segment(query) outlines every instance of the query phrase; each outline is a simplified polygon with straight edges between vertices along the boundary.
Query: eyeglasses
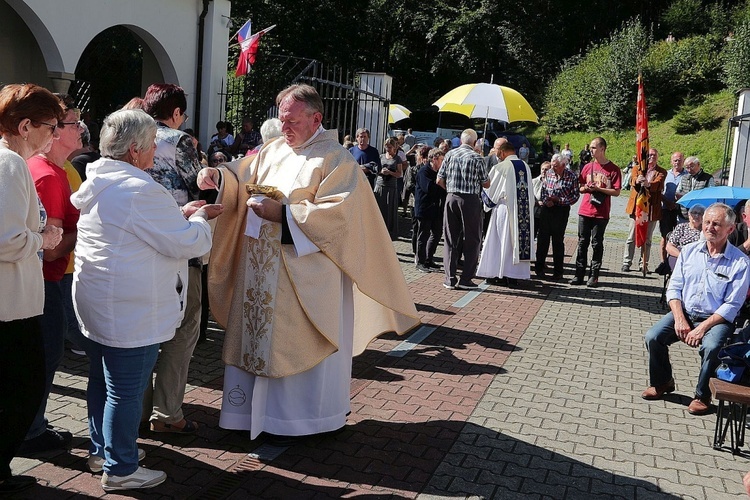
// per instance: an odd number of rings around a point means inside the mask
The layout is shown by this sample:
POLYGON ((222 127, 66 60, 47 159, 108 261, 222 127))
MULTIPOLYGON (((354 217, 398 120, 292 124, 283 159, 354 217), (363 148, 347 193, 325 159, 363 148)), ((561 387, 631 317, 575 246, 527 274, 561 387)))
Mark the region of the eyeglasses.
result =
POLYGON ((33 121, 32 119, 32 123, 36 123, 37 124, 46 126, 50 128, 52 132, 53 134, 57 128, 58 128, 59 124, 55 125, 40 121, 33 121))
POLYGON ((84 123, 80 120, 76 120, 78 121, 68 122, 58 122, 58 127, 60 128, 64 128, 64 126, 69 125, 74 125, 79 128, 81 128, 83 124, 84 123))
POLYGON ((190 116, 186 113, 183 113, 182 115, 183 119, 183 123, 187 122, 187 121, 189 117, 190 116))

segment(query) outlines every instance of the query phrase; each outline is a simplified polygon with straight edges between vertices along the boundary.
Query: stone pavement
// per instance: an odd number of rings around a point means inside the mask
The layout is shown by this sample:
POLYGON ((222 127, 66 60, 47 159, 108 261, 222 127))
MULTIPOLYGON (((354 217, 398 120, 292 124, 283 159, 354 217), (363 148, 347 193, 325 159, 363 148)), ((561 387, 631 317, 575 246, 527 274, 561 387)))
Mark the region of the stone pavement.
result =
MULTIPOLYGON (((741 477, 750 467, 746 457, 711 449, 715 416, 692 417, 686 411, 697 376, 697 351, 677 345, 672 349, 678 390, 664 401, 644 402, 639 395, 648 383, 643 333, 664 312, 658 303, 662 277, 619 273, 624 241, 611 238, 606 241, 605 266, 599 288, 574 287, 566 283, 531 280, 514 289, 492 286, 478 292, 444 290, 440 273, 421 274, 415 270, 406 236, 394 244, 424 325, 404 338, 389 334, 375 341, 353 364, 352 411, 344 431, 333 436, 313 437, 289 448, 278 448, 217 426, 222 385, 221 330, 211 329, 208 341, 196 348, 185 406, 185 415, 204 424, 194 437, 142 432, 139 444, 148 453, 143 465, 168 472, 168 482, 151 490, 105 495, 109 497, 222 499, 259 498, 547 498, 551 499, 736 498, 743 493, 741 477)), ((50 499, 105 497, 96 476, 86 471, 87 439, 85 390, 87 361, 69 353, 57 375, 47 411, 55 425, 75 432, 74 449, 35 459, 17 457, 12 464, 14 472, 39 477, 39 485, 17 498, 50 499)), ((574 253, 575 239, 566 238, 568 256, 574 253)), ((622 197, 612 212, 621 214, 622 197)), ((612 224, 625 224, 618 214, 612 224)), ((565 271, 571 275, 570 257, 565 271)))

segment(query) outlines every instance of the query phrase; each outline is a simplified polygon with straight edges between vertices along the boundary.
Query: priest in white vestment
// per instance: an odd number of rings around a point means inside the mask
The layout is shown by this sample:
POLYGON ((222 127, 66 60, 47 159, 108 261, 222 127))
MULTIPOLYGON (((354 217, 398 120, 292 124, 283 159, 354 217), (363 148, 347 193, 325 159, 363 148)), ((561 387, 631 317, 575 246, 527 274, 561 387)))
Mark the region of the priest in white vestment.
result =
POLYGON ((227 216, 217 220, 209 269, 209 292, 212 314, 226 330, 223 358, 226 365, 220 427, 249 430, 253 439, 263 432, 276 436, 302 436, 332 431, 343 427, 349 410, 352 357, 362 353, 372 339, 387 332, 405 333, 420 322, 370 186, 351 154, 340 146, 336 131, 325 131, 321 125, 323 106, 321 97, 308 85, 293 85, 277 96, 283 136, 266 143, 257 155, 223 165, 220 169, 206 168, 198 176, 201 189, 217 188, 227 216), (268 192, 269 196, 251 195, 247 192, 268 192))
POLYGON ((489 172, 490 186, 484 190, 482 197, 486 211, 491 211, 491 217, 485 237, 476 275, 488 279, 488 283, 495 284, 501 278, 510 283, 517 279, 530 279, 530 262, 535 254, 533 210, 534 200, 531 173, 528 165, 517 157, 513 145, 506 140, 497 149, 500 162, 493 166, 489 172))

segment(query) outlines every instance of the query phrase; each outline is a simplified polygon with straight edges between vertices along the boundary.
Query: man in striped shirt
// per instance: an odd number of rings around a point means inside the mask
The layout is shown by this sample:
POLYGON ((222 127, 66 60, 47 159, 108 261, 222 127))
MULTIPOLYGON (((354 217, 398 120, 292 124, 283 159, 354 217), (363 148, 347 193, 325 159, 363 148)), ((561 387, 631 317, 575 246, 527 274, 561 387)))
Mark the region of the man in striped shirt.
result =
POLYGON ((474 289, 478 286, 472 281, 478 264, 481 242, 482 214, 481 189, 489 187, 490 182, 484 167, 482 157, 472 148, 477 139, 477 133, 472 129, 467 129, 462 132, 459 147, 451 150, 447 153, 437 176, 437 184, 447 190, 443 224, 445 244, 444 259, 445 279, 443 286, 449 289, 474 289), (464 254, 464 262, 461 280, 457 280, 456 273, 460 253, 464 254))

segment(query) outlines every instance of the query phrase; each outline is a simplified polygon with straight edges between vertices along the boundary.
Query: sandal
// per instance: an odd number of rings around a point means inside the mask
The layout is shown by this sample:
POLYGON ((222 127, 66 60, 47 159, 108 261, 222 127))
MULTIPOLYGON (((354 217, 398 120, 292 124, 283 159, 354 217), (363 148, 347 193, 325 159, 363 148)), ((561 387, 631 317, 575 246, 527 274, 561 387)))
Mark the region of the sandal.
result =
POLYGON ((198 430, 199 426, 198 422, 182 419, 181 421, 171 424, 156 420, 150 422, 150 431, 158 433, 167 433, 190 434, 194 433, 198 430))

